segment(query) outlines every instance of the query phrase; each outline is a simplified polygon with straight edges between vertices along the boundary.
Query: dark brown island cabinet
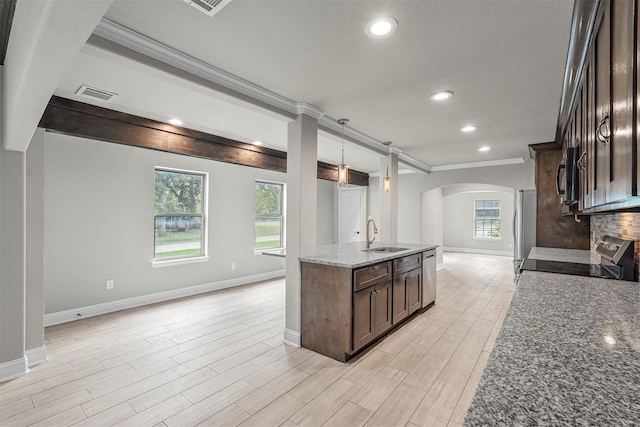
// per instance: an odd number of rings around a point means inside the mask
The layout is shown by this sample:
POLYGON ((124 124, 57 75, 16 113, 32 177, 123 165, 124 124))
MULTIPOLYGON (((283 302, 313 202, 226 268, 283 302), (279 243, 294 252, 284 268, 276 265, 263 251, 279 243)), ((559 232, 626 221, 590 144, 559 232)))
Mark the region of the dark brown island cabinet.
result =
POLYGON ((435 301, 435 248, 405 255, 398 251, 398 256, 380 261, 374 258, 363 266, 361 262, 354 267, 346 265, 333 265, 301 261, 301 346, 341 361, 346 362, 360 351, 404 321, 420 309, 429 305, 435 301))

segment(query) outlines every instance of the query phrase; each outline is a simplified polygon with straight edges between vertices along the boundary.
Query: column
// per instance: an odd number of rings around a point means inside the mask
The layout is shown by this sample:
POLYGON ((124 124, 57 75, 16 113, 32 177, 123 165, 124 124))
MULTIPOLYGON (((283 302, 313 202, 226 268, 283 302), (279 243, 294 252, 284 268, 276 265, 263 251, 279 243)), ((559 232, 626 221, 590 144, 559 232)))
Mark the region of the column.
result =
POLYGON ((44 140, 45 134, 44 130, 39 128, 35 133, 29 145, 26 155, 26 277, 25 332, 25 345, 29 368, 47 360, 47 352, 44 343, 44 140))
POLYGON ((8 380, 22 375, 28 371, 27 360, 25 353, 25 180, 26 156, 24 152, 10 151, 0 148, 0 382, 8 380))
POLYGON ((285 342, 300 346, 301 314, 301 279, 299 257, 314 254, 316 247, 317 185, 317 133, 318 125, 317 118, 301 114, 288 127, 287 166, 286 255, 286 284, 285 329, 284 336, 285 342))

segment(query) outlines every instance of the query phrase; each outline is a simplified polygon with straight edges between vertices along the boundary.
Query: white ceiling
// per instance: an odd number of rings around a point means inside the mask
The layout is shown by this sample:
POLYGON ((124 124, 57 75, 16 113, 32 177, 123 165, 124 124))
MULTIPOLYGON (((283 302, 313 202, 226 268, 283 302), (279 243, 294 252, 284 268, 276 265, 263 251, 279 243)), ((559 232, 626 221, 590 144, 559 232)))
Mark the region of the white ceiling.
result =
MULTIPOLYGON (((400 0, 390 1, 336 0, 234 0, 212 19, 181 0, 115 0, 104 17, 186 54, 289 99, 312 104, 334 118, 349 117, 350 126, 381 141, 389 140, 402 152, 428 165, 437 166, 528 157, 528 144, 554 140, 573 6, 572 0, 400 0), (400 23, 394 36, 375 40, 364 35, 364 27, 373 17, 392 16, 400 23), (429 95, 440 90, 453 90, 454 97, 439 104, 429 100, 429 95), (459 129, 470 122, 478 126, 478 132, 464 135, 459 129), (492 146, 488 153, 477 152, 480 145, 492 146)), ((189 127, 249 142, 258 139, 273 148, 286 149, 286 126, 291 118, 234 98, 196 78, 185 75, 97 37, 92 37, 70 68, 55 94, 89 102, 72 94, 85 83, 120 94, 107 107, 159 120, 178 117, 189 127)), ((348 142, 345 153, 346 162, 357 169, 372 173, 378 170, 379 154, 348 142)), ((340 137, 322 131, 319 136, 319 159, 337 164, 340 154, 340 137)))

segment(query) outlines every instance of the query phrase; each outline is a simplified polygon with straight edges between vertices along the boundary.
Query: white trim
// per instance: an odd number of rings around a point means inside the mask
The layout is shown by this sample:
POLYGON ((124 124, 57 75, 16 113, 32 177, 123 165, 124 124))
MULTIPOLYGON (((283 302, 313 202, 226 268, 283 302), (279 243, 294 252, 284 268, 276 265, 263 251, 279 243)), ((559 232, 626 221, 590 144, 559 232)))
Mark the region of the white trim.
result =
POLYGON ((2 363, 0 363, 0 383, 14 379, 23 375, 29 372, 27 356, 24 354, 22 358, 21 358, 2 363))
POLYGON ((299 115, 306 115, 315 119, 321 118, 325 113, 324 111, 308 103, 296 103, 296 113, 299 115))
MULTIPOLYGON (((410 169, 399 169, 398 171, 398 175, 413 174, 418 173, 414 170, 410 169)), ((373 173, 369 173, 369 177, 379 177, 381 176, 380 172, 371 172, 373 173)))
POLYGON ((210 256, 200 256, 198 257, 186 258, 163 260, 162 261, 156 260, 152 260, 152 267, 155 268, 166 267, 185 264, 190 264, 197 263, 206 262, 210 260, 210 256))
POLYGON ((25 351, 25 355, 28 360, 28 364, 29 368, 30 368, 47 361, 48 360, 47 349, 45 345, 35 348, 29 349, 25 351))
POLYGON ((444 252, 452 252, 473 253, 490 255, 507 256, 513 257, 513 251, 503 251, 489 250, 469 248, 444 247, 443 247, 444 252))
POLYGON ((431 167, 430 171, 434 172, 463 169, 471 168, 484 167, 499 166, 515 164, 520 164, 525 163, 525 158, 510 158, 512 159, 507 159, 488 161, 468 163, 456 164, 444 165, 431 167))
POLYGON ((251 283, 285 276, 285 270, 277 270, 275 271, 230 279, 199 285, 119 300, 87 306, 69 310, 45 314, 44 319, 44 326, 50 326, 80 319, 132 308, 213 291, 251 283))
POLYGON ((291 114, 296 114, 298 110, 298 103, 229 73, 161 43, 105 18, 102 19, 94 30, 94 34, 137 52, 160 61, 244 95, 282 110, 291 114))
MULTIPOLYGON (((170 47, 103 17, 95 29, 94 34, 139 53, 167 64, 243 95, 274 108, 282 112, 294 115, 305 114, 318 120, 318 126, 340 132, 342 128, 335 119, 330 117, 322 110, 310 104, 292 100, 241 78, 170 47)), ((345 136, 383 155, 387 153, 388 149, 381 141, 355 129, 346 127, 345 136)), ((420 161, 397 150, 400 160, 422 172, 429 173, 431 166, 420 161)))
POLYGON ((300 347, 301 336, 300 332, 295 331, 285 328, 284 333, 284 342, 287 344, 292 345, 296 347, 300 347))
POLYGON ((441 263, 437 264, 436 270, 439 270, 445 267, 444 261, 443 263, 441 263))

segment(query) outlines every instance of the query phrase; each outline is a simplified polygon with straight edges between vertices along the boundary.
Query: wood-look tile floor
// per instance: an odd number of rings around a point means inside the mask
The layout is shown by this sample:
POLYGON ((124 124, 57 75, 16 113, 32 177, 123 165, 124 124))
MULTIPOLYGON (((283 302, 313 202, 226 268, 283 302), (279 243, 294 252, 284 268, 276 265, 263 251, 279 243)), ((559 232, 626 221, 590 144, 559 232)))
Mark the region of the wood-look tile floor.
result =
POLYGON ((124 311, 47 328, 45 335, 50 360, 32 369, 28 375, 0 385, 0 426, 109 426, 113 425, 148 426, 242 425, 269 426, 460 426, 514 293, 511 258, 447 252, 444 267, 438 271, 438 298, 435 306, 410 320, 357 360, 346 365, 310 351, 283 344, 284 312, 284 280, 275 280, 124 311))

